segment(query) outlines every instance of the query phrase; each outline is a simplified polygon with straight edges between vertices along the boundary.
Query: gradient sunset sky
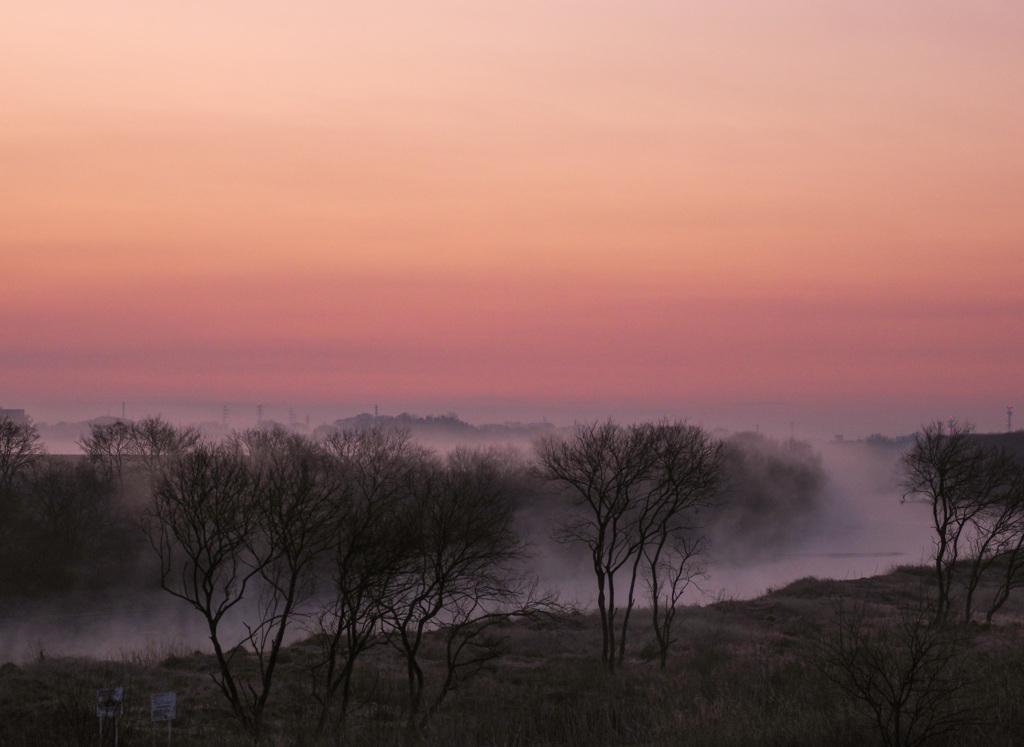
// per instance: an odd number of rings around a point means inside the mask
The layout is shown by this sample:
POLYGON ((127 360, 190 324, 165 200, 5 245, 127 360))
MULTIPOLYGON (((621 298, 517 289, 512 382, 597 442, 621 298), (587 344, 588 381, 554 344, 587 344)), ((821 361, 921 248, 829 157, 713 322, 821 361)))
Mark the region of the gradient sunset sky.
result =
POLYGON ((348 2, 34 0, 0 5, 0 406, 25 408, 38 420, 127 413, 205 411, 215 420, 227 401, 243 427, 258 402, 325 420, 365 411, 456 412, 468 421, 686 416, 712 426, 828 434, 908 433, 926 421, 956 414, 991 432, 1005 429, 1007 405, 1020 403, 1017 427, 1024 426, 1024 10, 1022 2, 763 1, 348 2))

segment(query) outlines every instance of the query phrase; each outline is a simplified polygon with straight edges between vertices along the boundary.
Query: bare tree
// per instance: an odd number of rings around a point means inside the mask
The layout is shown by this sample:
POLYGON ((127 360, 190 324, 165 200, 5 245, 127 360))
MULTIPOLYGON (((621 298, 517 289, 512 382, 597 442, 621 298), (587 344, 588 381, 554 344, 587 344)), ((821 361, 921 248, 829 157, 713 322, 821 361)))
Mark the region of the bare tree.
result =
POLYGON ((841 603, 837 606, 833 625, 824 631, 817 645, 816 663, 827 678, 866 709, 873 720, 883 744, 889 747, 915 747, 935 738, 956 732, 978 722, 980 711, 968 698, 967 653, 970 643, 963 629, 943 622, 934 623, 935 611, 925 604, 911 604, 880 620, 870 620, 864 604, 849 608, 841 603))
POLYGON ((18 588, 27 580, 25 572, 30 570, 31 563, 26 561, 25 543, 16 541, 16 535, 22 532, 22 490, 28 483, 26 479, 30 473, 35 472, 41 457, 45 452, 36 429, 29 421, 18 422, 4 415, 0 420, 0 588, 18 588))
POLYGON ((705 575, 705 567, 702 561, 706 552, 707 539, 702 536, 690 536, 678 531, 666 535, 666 541, 645 549, 644 556, 646 563, 644 574, 652 607, 653 627, 659 652, 659 664, 662 669, 666 668, 669 649, 676 640, 674 636, 674 624, 679 604, 684 594, 694 583, 696 579, 705 575))
MULTIPOLYGON (((1019 495, 1018 480, 1020 465, 1009 455, 995 448, 978 445, 983 465, 982 474, 976 489, 976 499, 982 507, 971 519, 969 528, 965 535, 967 547, 964 605, 964 620, 969 623, 973 617, 976 595, 983 580, 991 575, 1002 563, 1013 567, 1023 561, 1021 547, 1024 542, 1024 506, 1019 495)), ((986 618, 990 621, 993 613, 1005 600, 998 601, 1003 589, 1008 598, 1013 572, 1010 577, 1005 576, 990 604, 986 618)))
POLYGON ((158 417, 148 417, 141 420, 130 423, 130 443, 128 447, 128 453, 132 458, 137 459, 153 484, 178 456, 197 447, 202 438, 199 430, 191 426, 177 427, 158 417))
POLYGON ((13 496, 17 479, 33 466, 45 452, 37 430, 31 421, 19 422, 5 416, 0 418, 0 522, 9 514, 9 503, 13 496))
POLYGON ((383 643, 382 618, 388 591, 393 584, 406 550, 402 545, 407 529, 400 525, 403 509, 410 497, 415 477, 428 453, 411 441, 408 431, 371 429, 344 431, 332 436, 323 444, 338 473, 341 485, 333 504, 331 549, 325 557, 324 574, 332 583, 324 592, 324 604, 315 618, 315 630, 323 644, 322 657, 313 668, 313 696, 319 705, 318 731, 344 723, 350 704, 353 673, 359 656, 370 647, 383 643), (332 703, 340 692, 337 719, 330 720, 332 703))
POLYGON ((160 559, 161 586, 172 595, 185 601, 204 616, 219 670, 211 675, 243 726, 251 731, 259 728, 246 705, 234 665, 239 648, 225 645, 222 626, 226 614, 242 602, 251 583, 261 570, 260 561, 249 554, 250 538, 258 529, 255 479, 245 458, 238 451, 221 446, 203 444, 180 458, 157 483, 152 511, 146 526, 148 536, 160 559))
POLYGON ((126 463, 132 452, 134 441, 132 426, 129 421, 117 420, 113 422, 91 425, 89 435, 83 437, 77 442, 102 478, 109 483, 116 485, 119 496, 123 496, 123 479, 126 463))
POLYGON ((508 479, 501 462, 486 453, 457 450, 445 460, 424 460, 402 521, 405 528, 403 564, 387 597, 385 620, 392 642, 406 660, 409 706, 406 726, 412 731, 439 707, 445 696, 464 681, 498 650, 494 639, 487 640, 483 633, 498 620, 535 611, 544 606, 532 594, 519 565, 525 549, 512 527, 513 511, 508 479), (446 640, 447 673, 422 720, 425 680, 420 658, 426 634, 439 629, 446 640))
POLYGON ((439 627, 445 646, 444 677, 430 706, 427 717, 437 713, 446 697, 470 681, 489 664, 507 653, 508 635, 503 631, 513 619, 548 619, 553 612, 562 609, 555 595, 539 593, 536 582, 517 572, 502 575, 498 584, 474 588, 452 600, 446 611, 446 621, 439 627))
POLYGON ((943 619, 949 614, 953 587, 964 545, 964 534, 987 508, 995 485, 990 456, 972 437, 972 428, 969 424, 953 421, 948 426, 938 421, 924 427, 916 436, 914 446, 902 456, 904 500, 911 496, 921 496, 931 509, 935 548, 934 563, 938 591, 935 609, 936 620, 943 619))
POLYGON ((258 671, 255 681, 244 680, 245 703, 250 719, 250 729, 257 738, 262 729, 262 720, 271 691, 275 672, 289 627, 313 611, 314 604, 316 563, 330 548, 333 534, 331 520, 338 489, 337 475, 326 453, 307 438, 275 428, 270 430, 254 429, 233 436, 227 445, 245 459, 253 478, 255 527, 243 541, 248 562, 255 570, 256 605, 243 622, 246 632, 245 641, 255 654, 258 671))
POLYGON ((970 541, 971 557, 965 615, 968 622, 972 616, 972 601, 983 577, 997 576, 996 588, 989 600, 985 614, 986 624, 990 624, 993 616, 1005 603, 1013 590, 1024 585, 1024 463, 1003 453, 995 454, 992 467, 995 472, 991 480, 999 486, 992 494, 985 509, 975 518, 975 531, 970 541))
POLYGON ((192 605, 205 618, 219 667, 212 676, 242 724, 258 742, 279 659, 289 626, 312 609, 315 561, 330 547, 331 527, 329 519, 337 486, 328 456, 307 439, 279 430, 237 433, 224 445, 199 444, 182 455, 158 478, 153 508, 147 528, 151 542, 160 555, 162 588, 192 605), (233 610, 245 631, 235 646, 225 643, 224 619, 233 610), (255 655, 255 675, 237 661, 244 643, 255 655))
POLYGON ((572 516, 559 528, 557 536, 561 542, 582 544, 589 549, 598 588, 597 600, 602 632, 602 659, 610 672, 614 672, 616 659, 616 574, 633 559, 639 545, 632 522, 638 503, 638 495, 654 469, 655 457, 650 430, 636 426, 624 427, 610 421, 577 425, 569 440, 551 436, 542 439, 536 443, 537 473, 540 478, 559 485, 569 492, 575 510, 572 516))
POLYGON ((993 615, 1000 610, 1014 590, 1024 586, 1024 529, 1018 529, 1013 543, 1002 557, 1003 564, 1001 569, 1000 580, 986 611, 986 624, 991 624, 993 615))
POLYGON ((636 520, 636 542, 639 548, 634 558, 626 610, 624 614, 619 646, 619 663, 624 661, 629 615, 635 603, 635 590, 640 564, 644 565, 653 606, 653 622, 661 652, 662 667, 665 665, 676 604, 693 579, 704 572, 698 560, 707 548, 707 542, 701 535, 697 515, 698 509, 716 504, 722 478, 724 451, 722 443, 701 428, 686 423, 663 421, 652 427, 656 457, 647 490, 642 491, 643 503, 636 520), (663 604, 658 604, 661 591, 668 592, 663 604))
POLYGON ((720 479, 722 450, 719 443, 698 428, 681 422, 622 426, 609 421, 578 426, 568 440, 548 437, 536 443, 537 473, 542 479, 562 486, 572 498, 573 514, 560 528, 557 536, 563 542, 583 544, 589 549, 598 588, 597 600, 602 630, 602 659, 611 673, 617 664, 624 660, 629 617, 636 600, 636 585, 646 553, 651 553, 656 574, 661 567, 660 556, 674 534, 691 523, 686 515, 713 499, 720 479), (626 603, 621 625, 617 627, 616 577, 624 568, 627 575, 626 603))
POLYGON ((42 459, 34 470, 23 511, 21 528, 23 552, 27 551, 29 560, 19 571, 19 576, 27 582, 44 582, 49 586, 65 584, 70 585, 83 581, 94 584, 111 581, 125 571, 134 554, 137 525, 111 504, 109 484, 101 482, 88 462, 58 457, 42 459))

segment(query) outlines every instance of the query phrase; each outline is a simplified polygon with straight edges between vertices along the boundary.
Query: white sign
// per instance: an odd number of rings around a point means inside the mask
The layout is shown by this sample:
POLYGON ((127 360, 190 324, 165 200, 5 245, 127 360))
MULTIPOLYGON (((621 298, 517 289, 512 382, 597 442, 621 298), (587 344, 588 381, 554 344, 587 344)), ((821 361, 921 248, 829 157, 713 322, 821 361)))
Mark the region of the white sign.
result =
POLYGON ((101 718, 121 716, 123 711, 123 687, 97 689, 97 716, 101 718))
POLYGON ((168 693, 151 694, 151 721, 154 722, 175 720, 176 714, 176 692, 166 692, 168 693))

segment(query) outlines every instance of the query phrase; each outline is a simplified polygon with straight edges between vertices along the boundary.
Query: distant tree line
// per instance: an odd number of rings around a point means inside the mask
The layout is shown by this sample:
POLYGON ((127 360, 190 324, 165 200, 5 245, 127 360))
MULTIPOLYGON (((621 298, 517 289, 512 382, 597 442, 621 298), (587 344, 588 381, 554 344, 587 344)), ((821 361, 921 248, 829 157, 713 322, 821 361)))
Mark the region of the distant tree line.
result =
POLYGON ((128 573, 145 549, 138 527, 138 514, 128 510, 117 501, 114 485, 82 458, 47 455, 32 422, 18 423, 4 417, 0 422, 0 595, 27 595, 131 583, 135 573, 128 573))

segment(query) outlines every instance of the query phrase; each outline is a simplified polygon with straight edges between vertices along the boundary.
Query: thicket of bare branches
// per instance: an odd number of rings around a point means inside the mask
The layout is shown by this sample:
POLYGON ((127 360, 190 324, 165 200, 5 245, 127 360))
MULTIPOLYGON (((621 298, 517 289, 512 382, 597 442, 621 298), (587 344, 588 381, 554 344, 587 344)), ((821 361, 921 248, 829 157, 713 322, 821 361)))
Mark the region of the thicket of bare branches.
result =
POLYGON ((936 622, 933 605, 909 601, 881 623, 868 617, 863 604, 837 604, 832 624, 825 629, 818 641, 817 664, 826 677, 869 714, 885 747, 917 747, 939 737, 959 731, 978 722, 982 710, 971 699, 968 660, 970 647, 966 629, 947 622, 936 622))

